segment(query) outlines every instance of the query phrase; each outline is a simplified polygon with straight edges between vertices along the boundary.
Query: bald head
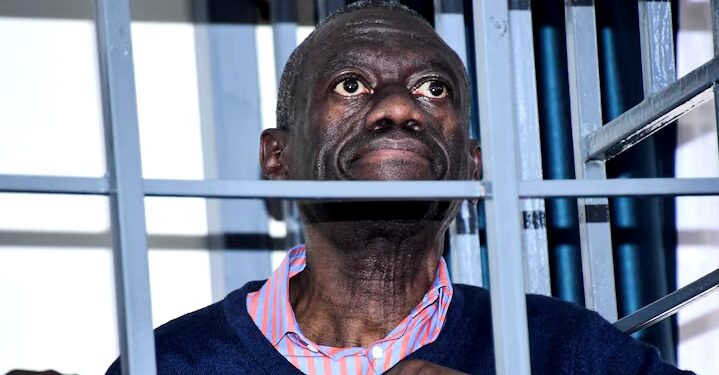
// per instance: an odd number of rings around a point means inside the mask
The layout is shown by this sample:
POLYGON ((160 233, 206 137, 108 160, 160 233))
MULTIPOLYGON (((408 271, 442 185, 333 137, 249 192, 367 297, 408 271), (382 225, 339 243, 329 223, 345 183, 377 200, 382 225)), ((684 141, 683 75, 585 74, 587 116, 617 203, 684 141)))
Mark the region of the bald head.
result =
MULTIPOLYGON (((336 29, 328 26, 337 21, 342 25, 340 29, 349 30, 358 25, 357 18, 359 18, 359 23, 374 23, 378 26, 383 23, 389 25, 389 21, 380 17, 390 12, 393 16, 387 18, 395 22, 400 21, 422 24, 425 32, 433 35, 442 45, 448 56, 452 58, 456 69, 460 71, 468 91, 468 80, 462 62, 455 52, 444 43, 431 26, 419 13, 397 2, 370 0, 356 1, 333 12, 326 18, 320 21, 317 27, 293 52, 287 62, 280 80, 277 107, 277 128, 290 129, 299 120, 296 114, 297 108, 302 108, 304 93, 298 91, 298 86, 307 66, 312 63, 307 59, 314 56, 322 58, 322 45, 326 46, 325 37, 336 29), (356 13, 353 21, 343 18, 356 13)), ((466 108, 469 114, 469 101, 466 108)), ((383 37, 378 40, 382 42, 383 37)))

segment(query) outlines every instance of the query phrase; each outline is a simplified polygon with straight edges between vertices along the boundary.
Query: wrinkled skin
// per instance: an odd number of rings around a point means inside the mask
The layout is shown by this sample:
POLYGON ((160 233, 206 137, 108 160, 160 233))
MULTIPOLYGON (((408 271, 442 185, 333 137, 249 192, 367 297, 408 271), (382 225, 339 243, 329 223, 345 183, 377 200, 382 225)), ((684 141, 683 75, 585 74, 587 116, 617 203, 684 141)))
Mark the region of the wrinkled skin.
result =
MULTIPOLYGON (((461 61, 430 27, 411 16, 398 11, 370 8, 340 16, 323 27, 311 42, 296 91, 297 123, 286 129, 269 129, 263 133, 261 141, 261 163, 265 178, 303 180, 454 180, 480 178, 479 151, 468 139, 469 95, 461 61)), ((307 247, 307 268, 290 281, 290 300, 299 324, 306 336, 317 343, 339 347, 366 346, 386 336, 419 302, 433 282, 443 248, 444 232, 456 213, 458 202, 346 202, 322 203, 300 202, 307 247)))

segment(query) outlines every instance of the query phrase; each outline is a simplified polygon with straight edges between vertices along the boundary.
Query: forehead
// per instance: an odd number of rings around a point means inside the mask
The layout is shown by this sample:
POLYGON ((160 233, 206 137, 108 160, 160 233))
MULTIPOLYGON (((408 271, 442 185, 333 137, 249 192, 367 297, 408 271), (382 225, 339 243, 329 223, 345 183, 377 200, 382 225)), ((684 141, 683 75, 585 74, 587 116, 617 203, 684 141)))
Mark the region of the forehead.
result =
POLYGON ((416 17, 398 10, 378 8, 369 8, 343 14, 332 20, 319 30, 310 47, 309 60, 311 60, 310 66, 318 68, 319 72, 325 72, 339 65, 354 63, 360 64, 368 59, 407 62, 411 62, 416 68, 427 64, 427 68, 442 69, 452 73, 464 69, 454 52, 449 48, 429 25, 416 17))

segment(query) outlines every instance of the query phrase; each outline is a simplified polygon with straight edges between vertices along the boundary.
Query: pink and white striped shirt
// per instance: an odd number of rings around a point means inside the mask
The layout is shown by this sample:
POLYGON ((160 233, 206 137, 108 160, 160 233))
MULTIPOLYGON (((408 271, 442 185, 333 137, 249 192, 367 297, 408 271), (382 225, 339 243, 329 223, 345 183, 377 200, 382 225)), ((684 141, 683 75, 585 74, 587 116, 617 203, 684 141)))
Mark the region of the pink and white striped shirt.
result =
POLYGON ((302 271, 306 264, 306 253, 304 245, 299 245, 289 251, 283 262, 258 291, 248 294, 247 299, 247 308, 252 319, 275 349, 297 368, 306 374, 363 374, 383 373, 411 353, 435 340, 442 329, 453 292, 445 261, 441 258, 434 283, 420 302, 405 319, 384 338, 367 347, 338 348, 316 344, 304 336, 297 322, 290 302, 288 293, 289 279, 302 271))

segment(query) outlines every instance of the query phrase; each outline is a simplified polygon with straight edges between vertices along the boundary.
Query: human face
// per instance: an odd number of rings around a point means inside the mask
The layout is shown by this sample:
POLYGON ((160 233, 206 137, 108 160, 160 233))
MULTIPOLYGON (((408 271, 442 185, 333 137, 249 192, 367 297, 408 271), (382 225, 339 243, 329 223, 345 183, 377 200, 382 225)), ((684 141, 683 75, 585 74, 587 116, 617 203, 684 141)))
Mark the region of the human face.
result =
POLYGON ((444 180, 469 179, 472 157, 468 137, 468 92, 462 65, 458 58, 430 27, 411 16, 399 11, 371 8, 340 16, 319 31, 309 48, 297 96, 301 99, 297 117, 301 123, 293 125, 288 138, 287 172, 290 179, 322 180, 444 180))

